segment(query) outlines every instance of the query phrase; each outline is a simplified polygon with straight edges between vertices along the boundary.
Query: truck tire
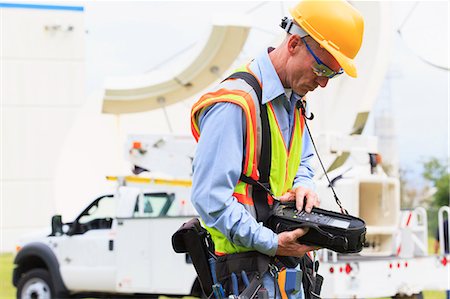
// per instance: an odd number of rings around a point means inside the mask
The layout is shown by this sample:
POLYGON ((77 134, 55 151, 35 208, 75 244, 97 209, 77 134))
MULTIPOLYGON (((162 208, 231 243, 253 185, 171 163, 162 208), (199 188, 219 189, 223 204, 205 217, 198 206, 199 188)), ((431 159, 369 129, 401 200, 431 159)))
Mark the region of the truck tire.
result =
POLYGON ((391 298, 396 299, 424 299, 423 292, 419 292, 421 293, 414 294, 410 296, 404 295, 397 295, 391 298))
POLYGON ((37 268, 39 269, 33 269, 25 273, 19 280, 17 287, 17 299, 55 299, 54 290, 51 278, 49 272, 45 269, 37 268))

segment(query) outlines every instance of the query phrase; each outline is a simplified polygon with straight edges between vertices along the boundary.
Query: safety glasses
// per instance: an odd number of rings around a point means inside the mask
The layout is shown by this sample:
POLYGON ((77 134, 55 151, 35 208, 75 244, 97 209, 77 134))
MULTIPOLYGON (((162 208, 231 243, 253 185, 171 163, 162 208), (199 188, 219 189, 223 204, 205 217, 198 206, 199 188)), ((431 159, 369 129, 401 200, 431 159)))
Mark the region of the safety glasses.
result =
POLYGON ((334 78, 340 75, 344 72, 342 68, 337 72, 334 71, 321 61, 319 57, 315 55, 311 48, 309 46, 304 39, 303 37, 302 40, 306 46, 309 52, 314 58, 316 61, 313 66, 313 72, 318 76, 323 76, 329 78, 329 79, 334 78))

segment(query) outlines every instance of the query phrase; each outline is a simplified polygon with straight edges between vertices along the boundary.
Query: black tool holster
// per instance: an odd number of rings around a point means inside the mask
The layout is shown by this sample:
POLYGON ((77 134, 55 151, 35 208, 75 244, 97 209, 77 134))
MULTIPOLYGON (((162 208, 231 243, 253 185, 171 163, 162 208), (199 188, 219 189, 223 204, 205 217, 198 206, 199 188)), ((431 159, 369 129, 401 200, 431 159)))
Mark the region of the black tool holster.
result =
POLYGON ((313 262, 306 253, 300 260, 300 267, 303 272, 302 282, 304 291, 305 299, 321 299, 320 294, 322 286, 323 281, 323 277, 317 273, 319 266, 319 262, 317 261, 313 262))
POLYGON ((209 297, 212 292, 213 281, 212 279, 210 266, 208 260, 214 253, 214 245, 208 232, 205 228, 203 228, 197 218, 193 218, 182 225, 172 236, 172 246, 175 252, 180 253, 188 253, 190 256, 196 271, 203 292, 205 297, 209 297))

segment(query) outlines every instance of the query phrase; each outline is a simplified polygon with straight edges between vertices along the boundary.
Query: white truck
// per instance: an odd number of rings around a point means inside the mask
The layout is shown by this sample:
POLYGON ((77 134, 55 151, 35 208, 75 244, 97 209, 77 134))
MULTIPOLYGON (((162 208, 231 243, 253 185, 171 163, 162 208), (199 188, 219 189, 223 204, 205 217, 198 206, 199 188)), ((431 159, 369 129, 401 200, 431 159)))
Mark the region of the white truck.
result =
POLYGON ((127 295, 133 297, 156 297, 160 294, 171 295, 199 295, 199 289, 194 268, 190 265, 187 256, 173 253, 170 236, 185 222, 193 216, 178 216, 179 202, 184 203, 184 199, 175 199, 175 193, 156 191, 144 191, 140 188, 129 186, 120 186, 115 192, 98 197, 84 209, 72 223, 62 223, 61 216, 53 216, 52 221, 52 230, 50 234, 28 240, 21 244, 14 261, 13 283, 17 288, 17 298, 24 299, 37 298, 41 299, 77 297, 98 297, 111 296, 115 298, 127 295))

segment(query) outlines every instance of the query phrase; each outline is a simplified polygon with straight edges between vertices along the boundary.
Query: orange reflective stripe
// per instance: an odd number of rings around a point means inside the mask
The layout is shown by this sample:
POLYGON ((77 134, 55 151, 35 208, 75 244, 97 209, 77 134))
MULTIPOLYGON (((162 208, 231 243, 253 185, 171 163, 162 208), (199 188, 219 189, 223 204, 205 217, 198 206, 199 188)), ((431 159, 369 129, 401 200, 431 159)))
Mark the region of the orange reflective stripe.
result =
POLYGON ((303 115, 297 110, 300 115, 301 131, 304 132, 305 120, 303 115))
POLYGON ((257 168, 256 147, 257 139, 256 130, 257 132, 256 123, 256 111, 254 102, 248 92, 237 90, 220 89, 217 92, 205 94, 193 107, 191 114, 191 129, 195 139, 198 141, 200 135, 200 131, 198 125, 198 117, 200 113, 198 113, 201 109, 218 102, 230 102, 238 105, 243 109, 246 119, 247 124, 246 127, 247 134, 246 141, 246 154, 244 164, 244 170, 245 174, 257 180, 258 178, 257 168))
POLYGON ((233 195, 237 199, 239 203, 250 206, 254 206, 253 198, 252 198, 250 193, 249 190, 250 185, 247 184, 241 181, 238 181, 238 184, 235 186, 240 186, 244 187, 243 190, 240 188, 236 187, 234 192, 233 195), (237 190, 241 189, 240 190, 240 191, 237 190), (241 192, 243 193, 238 193, 241 192))
MULTIPOLYGON (((290 142, 290 151, 295 150, 293 149, 294 145, 293 142, 298 140, 294 140, 295 133, 296 135, 298 130, 299 131, 298 133, 300 136, 300 140, 302 140, 304 129, 305 121, 304 117, 298 108, 295 110, 294 119, 294 125, 293 127, 292 134, 290 142)), ((289 157, 290 155, 292 153, 289 153, 289 157)))
MULTIPOLYGON (((256 152, 256 145, 258 141, 257 138, 257 134, 255 134, 255 142, 254 140, 255 147, 254 151, 255 159, 255 165, 254 165, 251 177, 256 180, 260 179, 259 178, 259 175, 257 170, 258 166, 258 162, 256 158, 257 157, 256 152)), ((261 91, 263 87, 262 83, 258 77, 250 68, 250 64, 249 62, 246 66, 246 71, 251 74, 255 77, 258 83, 261 87, 261 91)), ((255 128, 255 133, 256 131, 256 127, 257 123, 256 118, 253 122, 253 124, 255 128)), ((252 98, 252 103, 253 109, 255 106, 255 104, 252 98)), ((255 117, 260 117, 259 115, 255 117)), ((259 105, 259 101, 257 104, 259 105)))
POLYGON ((248 196, 248 193, 246 194, 233 193, 233 196, 237 199, 239 203, 249 205, 254 205, 254 203, 252 198, 248 196))
MULTIPOLYGON (((194 115, 197 113, 203 108, 205 107, 204 102, 205 99, 218 97, 229 93, 229 91, 224 89, 220 89, 220 90, 213 92, 205 94, 193 105, 191 112, 191 130, 197 142, 200 136, 200 132, 197 121, 197 117, 194 115)), ((199 115, 201 114, 200 112, 199 115)))

